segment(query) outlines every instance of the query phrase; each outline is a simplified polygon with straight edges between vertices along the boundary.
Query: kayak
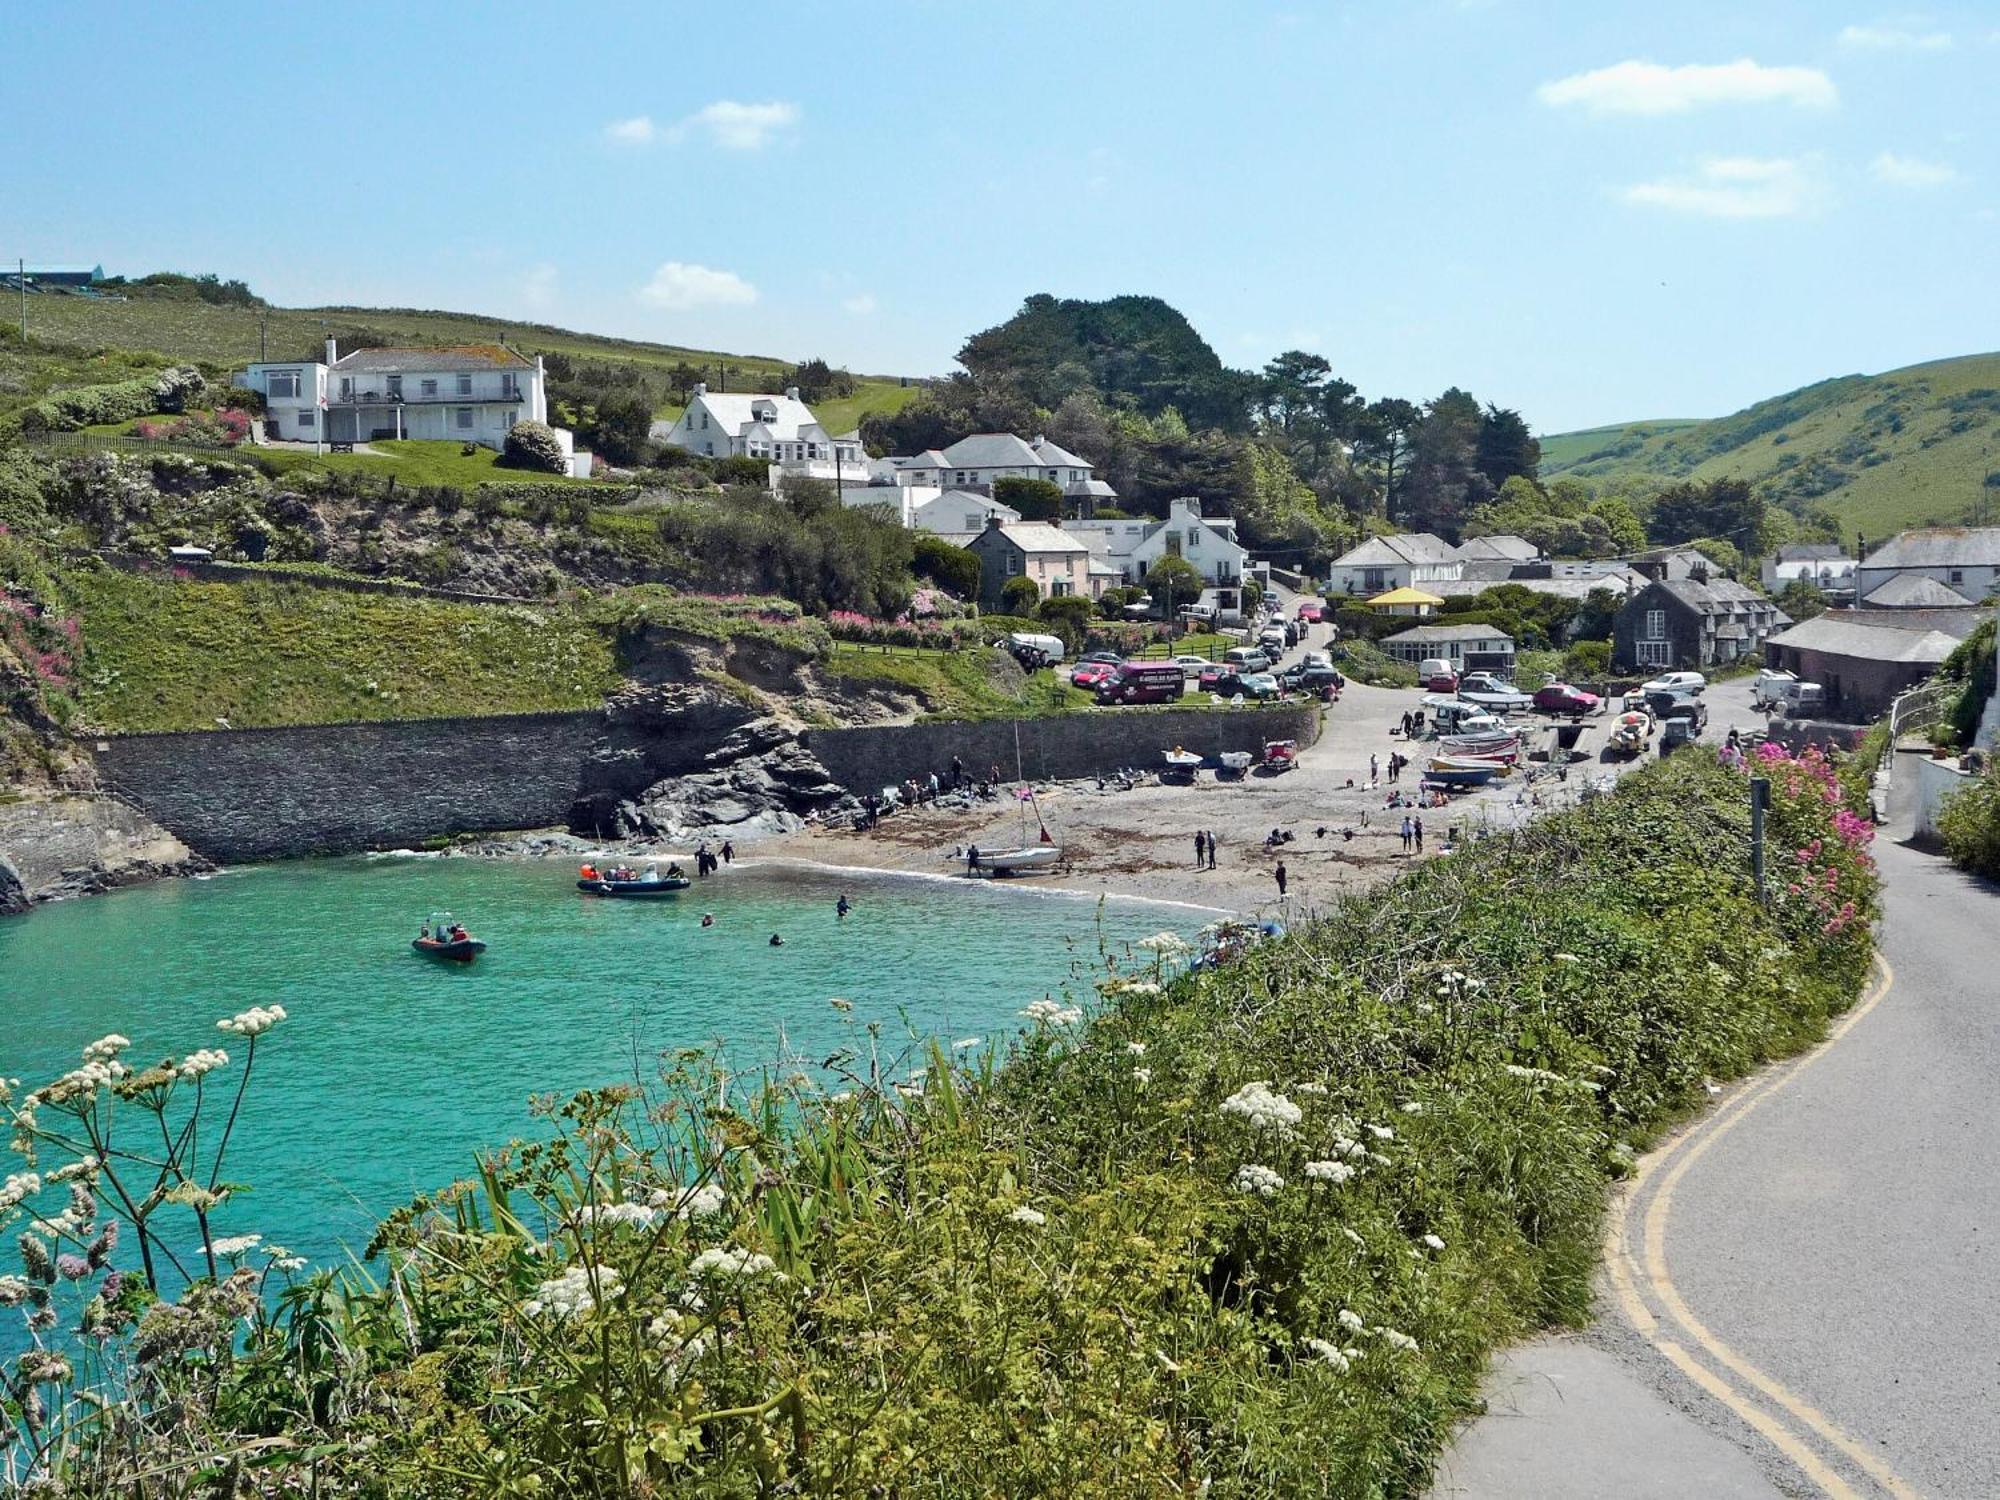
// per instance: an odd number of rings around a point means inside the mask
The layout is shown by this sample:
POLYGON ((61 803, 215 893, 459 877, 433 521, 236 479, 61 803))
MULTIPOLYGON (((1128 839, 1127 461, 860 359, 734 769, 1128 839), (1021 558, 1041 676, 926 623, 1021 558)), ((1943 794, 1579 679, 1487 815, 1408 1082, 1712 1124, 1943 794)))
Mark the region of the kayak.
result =
POLYGON ((412 946, 419 954, 443 960, 469 963, 480 953, 485 951, 487 944, 482 940, 468 937, 460 940, 442 940, 423 938, 413 940, 412 946))
POLYGON ((687 878, 671 876, 652 881, 617 881, 602 879, 578 879, 576 883, 578 889, 584 893, 610 897, 633 898, 658 898, 673 895, 688 888, 691 883, 687 878))

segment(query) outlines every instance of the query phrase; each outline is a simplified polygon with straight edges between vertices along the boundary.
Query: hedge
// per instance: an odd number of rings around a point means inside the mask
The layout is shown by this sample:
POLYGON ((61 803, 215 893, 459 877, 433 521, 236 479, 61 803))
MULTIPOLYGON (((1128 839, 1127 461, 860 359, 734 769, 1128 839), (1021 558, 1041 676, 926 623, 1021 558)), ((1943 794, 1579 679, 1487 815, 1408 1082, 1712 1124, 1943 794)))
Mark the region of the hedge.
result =
POLYGON ((131 420, 160 411, 157 387, 159 374, 109 384, 76 387, 55 393, 19 412, 21 431, 30 437, 131 420))

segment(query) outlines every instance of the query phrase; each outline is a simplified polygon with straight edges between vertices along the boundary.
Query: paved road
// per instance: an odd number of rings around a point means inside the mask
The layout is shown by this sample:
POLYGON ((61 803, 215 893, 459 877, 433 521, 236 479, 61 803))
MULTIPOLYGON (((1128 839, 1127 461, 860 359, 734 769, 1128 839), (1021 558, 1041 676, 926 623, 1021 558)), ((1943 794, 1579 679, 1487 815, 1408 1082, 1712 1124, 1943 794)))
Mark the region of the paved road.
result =
POLYGON ((1613 1222, 1603 1320, 1586 1338, 1533 1344, 1508 1356, 1489 1389, 1494 1413, 1473 1425, 1447 1460, 1437 1493, 1473 1500, 1594 1493, 1979 1497, 2000 1496, 2000 1182, 2000 1116, 1989 1103, 2000 1059, 2000 892, 1906 846, 1913 777, 1901 775, 1877 849, 1885 880, 1885 987, 1822 1050, 1728 1091, 1709 1115, 1657 1155, 1613 1222), (1756 1463, 1759 1477, 1728 1470, 1713 1444, 1720 1434, 1756 1463), (1653 1489, 1628 1484, 1636 1443, 1653 1489), (1576 1400, 1534 1400, 1536 1388, 1566 1389, 1576 1400), (1591 1363, 1604 1349, 1620 1360, 1617 1369, 1591 1363))

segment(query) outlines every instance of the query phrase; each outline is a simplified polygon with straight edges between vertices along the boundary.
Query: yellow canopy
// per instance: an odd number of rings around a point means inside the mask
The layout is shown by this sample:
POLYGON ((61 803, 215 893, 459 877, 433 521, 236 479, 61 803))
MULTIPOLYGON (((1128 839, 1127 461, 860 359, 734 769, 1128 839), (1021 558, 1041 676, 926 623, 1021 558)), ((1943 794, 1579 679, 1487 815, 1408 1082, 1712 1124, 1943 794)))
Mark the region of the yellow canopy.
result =
POLYGON ((1369 607, 1440 606, 1445 602, 1441 597, 1404 585, 1364 601, 1369 607))

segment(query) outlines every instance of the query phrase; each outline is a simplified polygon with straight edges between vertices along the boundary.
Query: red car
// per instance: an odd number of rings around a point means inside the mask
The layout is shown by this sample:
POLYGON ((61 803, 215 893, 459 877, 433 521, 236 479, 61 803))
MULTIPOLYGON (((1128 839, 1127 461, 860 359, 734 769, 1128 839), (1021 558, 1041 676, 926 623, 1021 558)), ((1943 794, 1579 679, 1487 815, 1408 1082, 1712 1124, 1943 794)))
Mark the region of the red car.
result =
POLYGON ((1594 712, 1601 702, 1597 695, 1560 682, 1550 682, 1535 692, 1533 702, 1536 709, 1545 713, 1578 715, 1594 712))
POLYGON ((1234 665, 1214 664, 1203 670, 1197 681, 1198 690, 1206 692, 1216 691, 1227 679, 1237 675, 1238 670, 1234 665))
POLYGON ((1296 619, 1306 623, 1320 623, 1323 618, 1323 605, 1316 601, 1303 601, 1296 608, 1296 619))
POLYGON ((1119 663, 1087 660, 1078 665, 1072 672, 1070 681, 1077 688, 1093 690, 1118 670, 1119 663))

